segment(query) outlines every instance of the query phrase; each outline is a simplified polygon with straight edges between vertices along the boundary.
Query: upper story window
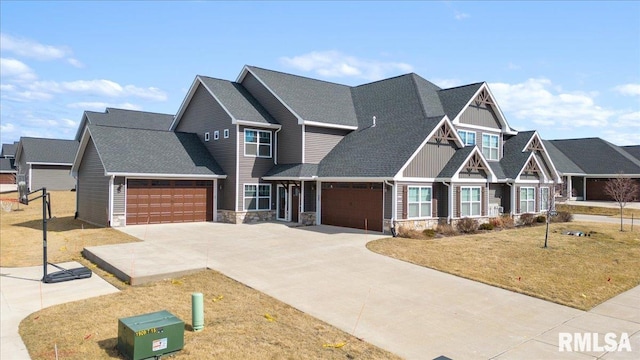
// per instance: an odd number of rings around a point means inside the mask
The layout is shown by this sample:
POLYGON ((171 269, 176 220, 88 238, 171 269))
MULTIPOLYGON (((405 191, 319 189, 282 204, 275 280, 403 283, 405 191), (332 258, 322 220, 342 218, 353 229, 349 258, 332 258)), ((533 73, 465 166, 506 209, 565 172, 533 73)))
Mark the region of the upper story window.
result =
POLYGON ((269 158, 272 156, 272 137, 270 131, 257 130, 253 130, 245 129, 245 156, 251 156, 269 158))
POLYGON ((210 141, 210 134, 209 132, 205 132, 204 135, 204 141, 206 142, 210 141))
POLYGON ((472 146, 476 145, 476 133, 472 131, 458 130, 458 133, 462 140, 465 146, 472 146))
POLYGON ((229 138, 230 135, 229 130, 230 129, 224 129, 223 135, 225 139, 229 138))
POLYGON ((217 131, 214 131, 214 140, 218 140, 220 138, 220 134, 219 131, 215 130, 217 131))
POLYGON ((486 159, 491 160, 499 160, 499 136, 490 134, 482 134, 482 152, 486 159))
POLYGON ((432 197, 432 187, 420 187, 408 186, 408 217, 412 218, 431 217, 432 209, 431 205, 432 197))

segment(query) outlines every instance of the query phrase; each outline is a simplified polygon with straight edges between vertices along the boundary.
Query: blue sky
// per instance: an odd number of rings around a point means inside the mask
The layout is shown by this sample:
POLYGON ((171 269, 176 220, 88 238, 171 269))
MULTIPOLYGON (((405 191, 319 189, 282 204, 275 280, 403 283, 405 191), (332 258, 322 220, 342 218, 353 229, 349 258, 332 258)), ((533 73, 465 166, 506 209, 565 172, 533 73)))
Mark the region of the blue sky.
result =
POLYGON ((486 80, 509 124, 517 130, 537 129, 545 139, 600 137, 619 145, 640 144, 640 1, 502 2, 438 1, 420 2, 130 2, 24 2, 0 1, 0 139, 4 144, 26 136, 73 139, 84 110, 103 111, 106 106, 175 114, 195 76, 200 74, 234 81, 245 64, 351 85, 357 85, 412 71, 444 88, 486 80))

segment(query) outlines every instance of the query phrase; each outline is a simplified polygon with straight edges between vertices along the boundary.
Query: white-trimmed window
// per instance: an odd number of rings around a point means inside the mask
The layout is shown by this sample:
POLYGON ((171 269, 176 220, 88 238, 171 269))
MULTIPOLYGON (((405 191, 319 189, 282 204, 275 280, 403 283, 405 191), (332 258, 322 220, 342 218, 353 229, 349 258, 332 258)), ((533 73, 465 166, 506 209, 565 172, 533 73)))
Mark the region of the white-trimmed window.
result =
POLYGON ((408 197, 407 202, 408 214, 408 218, 432 217, 432 187, 426 187, 408 186, 408 197))
POLYGON ((229 130, 230 129, 224 129, 223 134, 223 135, 225 139, 229 138, 230 135, 229 130))
POLYGON ((271 184, 244 184, 244 210, 270 210, 271 206, 271 184))
POLYGON ((210 134, 209 132, 205 132, 204 135, 204 141, 206 142, 210 141, 210 134))
POLYGON ((499 160, 499 136, 490 134, 482 134, 482 152, 486 159, 491 160, 499 160))
POLYGON ((251 156, 269 158, 271 157, 272 147, 272 139, 270 131, 256 130, 245 129, 244 133, 245 135, 245 156, 251 156))
POLYGON ((214 131, 214 140, 219 140, 220 136, 220 135, 219 131, 214 131))
POLYGON ((541 187, 540 190, 540 211, 546 212, 545 211, 549 210, 550 202, 550 196, 549 187, 541 187))
POLYGON ((535 213, 535 187, 520 187, 520 213, 535 213))
POLYGON ((472 131, 460 130, 458 130, 458 133, 462 140, 465 146, 472 146, 476 145, 476 133, 472 131))
POLYGON ((481 187, 461 187, 460 192, 460 213, 461 217, 472 217, 481 216, 481 187))

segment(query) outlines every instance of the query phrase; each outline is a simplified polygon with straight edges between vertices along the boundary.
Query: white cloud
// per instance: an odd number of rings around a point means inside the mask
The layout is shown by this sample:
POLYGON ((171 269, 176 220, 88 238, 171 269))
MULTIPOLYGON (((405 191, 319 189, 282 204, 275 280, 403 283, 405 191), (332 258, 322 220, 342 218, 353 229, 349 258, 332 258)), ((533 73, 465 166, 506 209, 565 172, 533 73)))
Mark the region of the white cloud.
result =
POLYGON ((517 119, 524 125, 525 129, 534 128, 525 122, 531 122, 544 126, 554 126, 568 129, 582 127, 605 128, 609 123, 609 119, 616 113, 595 104, 594 98, 597 94, 593 93, 589 94, 580 92, 566 92, 555 86, 549 79, 541 78, 536 78, 517 84, 495 83, 489 84, 498 104, 503 111, 513 116, 510 120, 513 126, 517 119))
POLYGON ((16 128, 12 123, 8 123, 4 124, 0 124, 0 131, 3 135, 7 135, 9 133, 13 133, 16 129, 16 128))
POLYGON ((615 87, 614 90, 615 91, 625 96, 640 96, 640 84, 623 84, 625 85, 620 85, 615 87))
POLYGON ((108 107, 132 110, 142 110, 141 106, 129 103, 125 103, 115 104, 104 102, 78 102, 72 103, 67 105, 67 107, 77 109, 87 110, 94 111, 104 111, 108 107))
POLYGON ((507 68, 510 70, 517 70, 521 68, 522 67, 518 65, 511 62, 510 62, 507 64, 507 68))
POLYGON ((329 51, 315 51, 298 56, 290 57, 283 57, 279 60, 286 66, 307 72, 313 72, 324 77, 354 77, 373 81, 382 79, 392 74, 412 72, 413 68, 411 65, 399 62, 386 62, 375 60, 362 59, 344 54, 338 51, 331 50, 329 51))
POLYGON ((635 132, 621 131, 610 129, 605 131, 599 136, 612 143, 620 146, 629 145, 636 145, 640 144, 640 132, 635 132))
POLYGON ((79 80, 66 82, 46 81, 40 81, 32 83, 28 86, 28 90, 53 93, 83 93, 111 97, 125 97, 130 96, 155 101, 165 101, 167 97, 166 93, 157 88, 153 87, 143 88, 132 85, 123 86, 111 80, 100 79, 96 80, 79 80))
POLYGON ((0 50, 14 53, 20 56, 32 58, 39 60, 51 60, 64 58, 71 53, 67 48, 41 44, 37 42, 27 39, 14 37, 0 32, 0 50))
POLYGON ((613 124, 613 126, 618 127, 640 127, 640 111, 635 111, 637 112, 633 112, 620 115, 617 119, 613 124))
POLYGON ((445 89, 454 87, 459 86, 463 84, 463 82, 458 79, 437 79, 430 81, 433 83, 440 87, 440 88, 445 89))
POLYGON ((68 63, 77 68, 83 68, 84 66, 84 64, 78 60, 74 58, 68 58, 67 61, 68 63))
POLYGON ((34 71, 28 66, 24 63, 16 59, 8 58, 0 58, 0 75, 4 78, 12 78, 18 80, 35 80, 37 77, 34 71))
POLYGON ((454 16, 456 20, 463 20, 470 17, 470 15, 466 13, 462 13, 457 11, 455 11, 455 15, 454 16))

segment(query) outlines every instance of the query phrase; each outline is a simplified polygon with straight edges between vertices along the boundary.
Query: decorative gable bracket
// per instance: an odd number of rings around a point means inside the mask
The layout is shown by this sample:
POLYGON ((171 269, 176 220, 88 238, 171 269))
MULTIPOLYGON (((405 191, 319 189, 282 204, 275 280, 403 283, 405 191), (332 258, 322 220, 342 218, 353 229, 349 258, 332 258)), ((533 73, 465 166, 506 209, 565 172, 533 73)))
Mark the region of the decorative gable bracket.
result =
POLYGON ((475 104, 479 106, 479 105, 483 104, 494 105, 494 103, 489 93, 486 88, 483 88, 475 99, 475 104))
POLYGON ((490 171, 489 170, 485 163, 479 155, 479 153, 475 153, 472 157, 470 157, 464 167, 466 169, 467 173, 478 172, 481 170, 488 173, 490 171))
POLYGON ((433 137, 433 138, 438 145, 439 145, 444 142, 453 141, 455 142, 457 138, 452 128, 452 127, 449 126, 447 122, 443 122, 443 123, 436 131, 433 137))

